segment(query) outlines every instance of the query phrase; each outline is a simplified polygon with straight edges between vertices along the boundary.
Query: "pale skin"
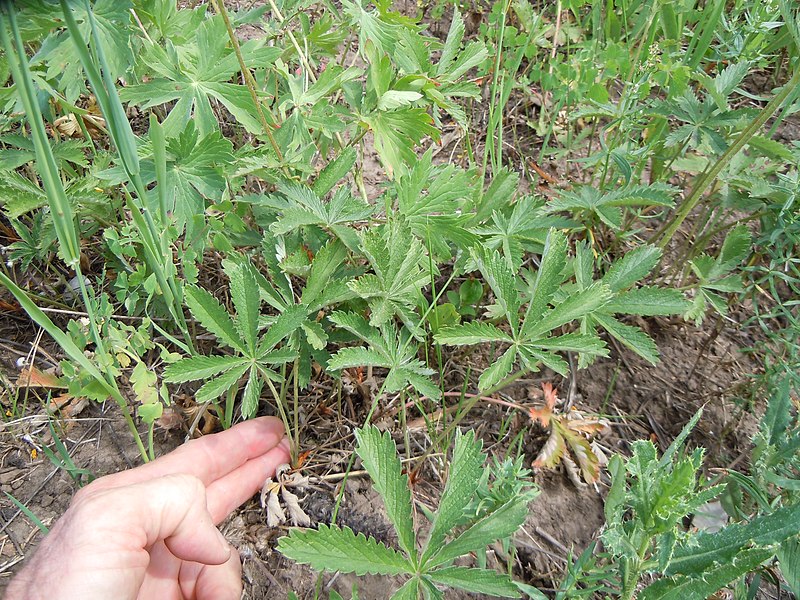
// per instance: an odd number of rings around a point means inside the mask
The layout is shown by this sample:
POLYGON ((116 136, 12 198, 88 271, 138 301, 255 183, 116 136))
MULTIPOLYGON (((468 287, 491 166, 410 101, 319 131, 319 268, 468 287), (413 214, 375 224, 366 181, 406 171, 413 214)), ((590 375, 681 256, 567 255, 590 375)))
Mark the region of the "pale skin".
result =
POLYGON ((5 596, 6 600, 64 600, 78 598, 85 600, 128 599, 199 600, 239 600, 242 591, 241 566, 238 554, 215 527, 252 496, 275 471, 276 467, 289 460, 289 445, 281 422, 270 416, 243 422, 224 432, 191 441, 169 454, 140 467, 100 478, 78 491, 64 515, 58 520, 33 556, 10 583, 5 596))

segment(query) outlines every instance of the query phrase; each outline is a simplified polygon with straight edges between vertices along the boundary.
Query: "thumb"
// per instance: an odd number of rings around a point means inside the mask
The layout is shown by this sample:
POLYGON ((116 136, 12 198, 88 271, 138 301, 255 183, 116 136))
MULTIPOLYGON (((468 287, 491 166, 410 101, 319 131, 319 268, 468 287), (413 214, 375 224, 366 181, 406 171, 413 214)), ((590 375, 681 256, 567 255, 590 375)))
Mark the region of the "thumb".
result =
MULTIPOLYGON (((179 559, 210 565, 224 564, 230 557, 231 549, 222 535, 214 525, 207 506, 206 489, 201 480, 191 475, 174 474, 120 488, 101 491, 90 501, 117 508, 108 515, 119 524, 120 518, 125 520, 127 530, 135 535, 128 535, 127 542, 120 537, 115 545, 129 545, 128 550, 148 549, 161 539, 173 555, 179 559)), ((97 529, 104 531, 102 520, 97 529)))
POLYGON ((173 557, 205 565, 223 565, 231 559, 231 549, 213 524, 207 505, 205 485, 197 478, 189 475, 168 475, 148 481, 110 489, 89 485, 77 493, 71 506, 51 530, 32 559, 10 585, 7 594, 8 599, 52 597, 53 581, 57 581, 59 597, 92 599, 115 598, 136 598, 149 569, 175 571, 169 577, 177 577, 181 563, 168 561, 155 565, 150 562, 158 557, 150 554, 162 541, 173 557), (45 578, 40 574, 53 571, 53 565, 60 566, 52 576, 45 578))

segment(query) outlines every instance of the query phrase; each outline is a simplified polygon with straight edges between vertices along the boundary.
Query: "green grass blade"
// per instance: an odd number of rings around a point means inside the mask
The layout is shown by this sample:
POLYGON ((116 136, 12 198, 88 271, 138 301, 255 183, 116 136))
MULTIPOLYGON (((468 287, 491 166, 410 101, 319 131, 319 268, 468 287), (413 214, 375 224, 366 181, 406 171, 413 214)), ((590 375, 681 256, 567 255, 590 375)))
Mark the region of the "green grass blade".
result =
POLYGON ((48 535, 49 530, 33 512, 19 500, 9 493, 4 491, 4 493, 9 500, 43 533, 48 535))
POLYGON ((8 36, 5 17, 0 16, 0 39, 5 50, 8 64, 11 70, 31 128, 31 135, 34 145, 38 171, 46 191, 61 252, 67 266, 74 267, 79 264, 80 252, 80 245, 72 209, 65 192, 43 123, 43 118, 37 101, 30 70, 24 52, 24 48, 14 10, 6 8, 16 47, 14 48, 8 36))

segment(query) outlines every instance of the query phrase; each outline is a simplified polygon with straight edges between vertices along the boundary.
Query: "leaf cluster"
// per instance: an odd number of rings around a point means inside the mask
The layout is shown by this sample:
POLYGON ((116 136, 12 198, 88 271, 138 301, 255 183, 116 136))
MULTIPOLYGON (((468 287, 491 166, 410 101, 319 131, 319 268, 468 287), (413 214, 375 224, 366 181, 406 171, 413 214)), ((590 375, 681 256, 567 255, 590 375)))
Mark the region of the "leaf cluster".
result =
POLYGON ((503 597, 519 597, 518 588, 507 575, 479 567, 453 566, 455 559, 483 549, 494 541, 511 536, 523 523, 527 515, 527 507, 536 492, 515 486, 512 493, 500 492, 493 502, 483 503, 479 511, 471 510, 472 518, 465 511, 474 501, 478 484, 489 476, 484 465, 486 458, 472 432, 456 436, 449 476, 437 511, 431 517, 431 528, 426 540, 419 539, 415 532, 412 500, 408 479, 396 454, 396 447, 389 434, 370 426, 356 431, 358 443, 356 450, 371 478, 375 489, 384 501, 388 517, 395 529, 400 549, 395 549, 344 527, 323 524, 316 530, 295 529, 279 540, 278 549, 285 556, 319 570, 336 571, 358 574, 403 575, 409 579, 392 595, 393 599, 444 599, 443 586, 503 597))

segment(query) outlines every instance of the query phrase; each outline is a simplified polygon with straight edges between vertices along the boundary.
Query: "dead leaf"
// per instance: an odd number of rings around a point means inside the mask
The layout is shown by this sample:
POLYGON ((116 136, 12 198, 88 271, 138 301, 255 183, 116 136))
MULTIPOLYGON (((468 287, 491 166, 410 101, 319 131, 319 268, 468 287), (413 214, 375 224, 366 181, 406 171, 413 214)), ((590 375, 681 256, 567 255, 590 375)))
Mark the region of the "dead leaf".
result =
POLYGON ((162 430, 169 431, 177 429, 183 429, 185 426, 185 419, 179 410, 171 406, 165 408, 163 411, 162 416, 155 421, 156 425, 162 430))
POLYGON ((300 505, 300 498, 286 488, 294 487, 301 491, 308 485, 308 478, 303 476, 298 472, 292 472, 289 464, 284 463, 276 468, 275 476, 267 479, 262 488, 260 496, 260 502, 267 514, 267 524, 272 527, 286 522, 287 518, 281 503, 281 498, 289 514, 289 519, 294 526, 309 526, 312 522, 300 505))
POLYGON ((48 412, 53 415, 58 415, 65 421, 64 430, 69 430, 72 426, 74 422, 72 420, 78 416, 88 406, 89 402, 88 398, 82 397, 74 397, 68 393, 66 393, 53 397, 48 404, 48 412))
POLYGON ((577 466, 573 460, 566 454, 563 459, 563 463, 565 470, 569 479, 577 488, 582 489, 588 487, 588 484, 581 479, 581 475, 577 466))
POLYGON ((16 383, 17 388, 48 388, 65 389, 67 386, 60 382, 58 377, 51 373, 44 372, 34 366, 31 366, 22 370, 16 383))
POLYGON ((298 496, 289 491, 284 487, 281 492, 281 495, 286 506, 292 524, 296 526, 308 527, 311 523, 310 517, 305 513, 300 505, 298 496))
POLYGON ((550 382, 543 382, 542 387, 543 393, 546 406, 552 411, 554 408, 558 400, 557 394, 557 390, 555 390, 550 382))
POLYGON ((551 468, 555 466, 564 457, 565 445, 564 440, 557 427, 551 427, 550 435, 548 439, 537 457, 534 461, 532 466, 536 468, 546 467, 551 468))
POLYGON ((572 479, 580 474, 585 483, 595 483, 599 477, 600 459, 590 443, 589 438, 607 429, 609 424, 603 419, 587 419, 577 410, 570 411, 566 414, 557 414, 553 411, 558 403, 557 391, 547 382, 542 384, 545 406, 527 409, 530 419, 550 428, 550 435, 532 465, 537 468, 547 467, 552 468, 560 462, 564 464, 568 476, 572 479))
POLYGON ((70 113, 55 120, 54 123, 55 128, 62 134, 68 137, 77 137, 83 134, 82 133, 77 118, 74 113, 70 113))

